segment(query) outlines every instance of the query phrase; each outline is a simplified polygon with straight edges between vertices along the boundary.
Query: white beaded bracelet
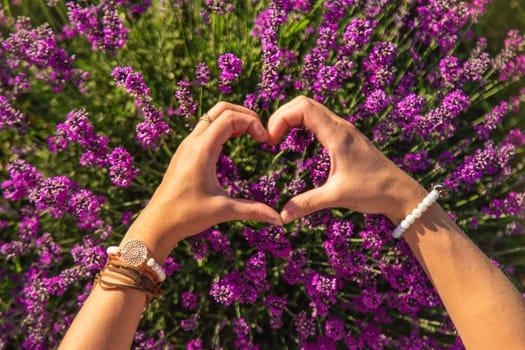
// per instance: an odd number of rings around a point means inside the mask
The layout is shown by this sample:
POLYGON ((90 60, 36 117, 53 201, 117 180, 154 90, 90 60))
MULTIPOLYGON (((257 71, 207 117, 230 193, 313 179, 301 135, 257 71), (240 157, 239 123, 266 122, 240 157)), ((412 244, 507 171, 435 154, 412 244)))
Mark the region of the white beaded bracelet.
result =
POLYGON ((444 186, 440 184, 434 186, 433 189, 406 218, 396 227, 392 234, 392 238, 400 238, 409 227, 414 223, 417 218, 421 217, 424 212, 441 196, 444 191, 444 186))
POLYGON ((164 281, 166 278, 166 274, 160 265, 151 257, 148 258, 148 250, 146 245, 141 241, 135 239, 126 242, 123 246, 122 249, 117 246, 111 246, 107 248, 107 254, 110 256, 116 256, 126 263, 135 266, 141 266, 145 263, 147 269, 150 269, 157 277, 160 282, 164 281))

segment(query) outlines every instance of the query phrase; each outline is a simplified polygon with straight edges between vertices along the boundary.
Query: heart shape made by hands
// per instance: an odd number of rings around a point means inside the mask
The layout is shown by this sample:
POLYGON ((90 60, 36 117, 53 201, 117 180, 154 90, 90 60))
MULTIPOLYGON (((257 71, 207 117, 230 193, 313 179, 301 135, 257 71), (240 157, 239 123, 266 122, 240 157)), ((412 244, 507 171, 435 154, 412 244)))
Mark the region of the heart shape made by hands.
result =
POLYGON ((279 152, 267 169, 274 167, 273 173, 261 176, 257 181, 250 183, 244 180, 237 179, 237 169, 231 159, 221 155, 217 168, 217 176, 222 186, 227 186, 230 195, 262 202, 274 208, 278 205, 283 195, 291 197, 281 210, 281 216, 284 223, 325 208, 345 208, 364 213, 381 213, 394 218, 396 209, 391 204, 396 202, 395 197, 402 194, 401 184, 407 184, 410 178, 373 146, 369 140, 350 123, 336 115, 320 103, 305 97, 299 97, 281 107, 270 117, 267 127, 268 136, 264 148, 279 152), (303 154, 306 148, 313 143, 316 138, 322 146, 318 152, 306 152, 304 157, 286 162, 280 156, 285 152, 293 152, 303 154), (283 190, 279 189, 276 183, 278 180, 285 183, 283 190), (286 134, 286 139, 276 147, 286 134), (290 174, 289 170, 295 167, 294 173, 290 174), (392 202, 384 200, 392 197, 392 202))

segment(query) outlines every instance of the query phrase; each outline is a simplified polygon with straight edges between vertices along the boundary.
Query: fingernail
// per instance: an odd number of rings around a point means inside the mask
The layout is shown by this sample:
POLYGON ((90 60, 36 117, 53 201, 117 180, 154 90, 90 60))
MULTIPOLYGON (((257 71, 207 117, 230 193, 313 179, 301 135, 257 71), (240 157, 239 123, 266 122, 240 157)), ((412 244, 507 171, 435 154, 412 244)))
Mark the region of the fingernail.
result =
POLYGON ((272 218, 268 218, 268 222, 272 224, 273 225, 278 226, 282 226, 282 220, 279 220, 281 219, 270 217, 272 218))
POLYGON ((294 214, 294 212, 288 209, 284 209, 283 211, 282 209, 281 215, 283 219, 283 222, 286 223, 290 222, 295 219, 294 214))

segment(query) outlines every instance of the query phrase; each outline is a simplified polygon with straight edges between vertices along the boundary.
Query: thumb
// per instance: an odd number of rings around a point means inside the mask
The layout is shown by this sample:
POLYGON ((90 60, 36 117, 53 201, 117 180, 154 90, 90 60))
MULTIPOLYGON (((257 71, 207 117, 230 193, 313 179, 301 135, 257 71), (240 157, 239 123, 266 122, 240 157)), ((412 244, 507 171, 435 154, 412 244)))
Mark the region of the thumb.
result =
POLYGON ((254 221, 267 223, 278 226, 282 226, 282 220, 280 215, 272 208, 264 203, 242 199, 227 197, 227 203, 224 207, 226 210, 225 216, 227 221, 236 220, 254 221))
POLYGON ((288 223, 300 217, 307 215, 316 211, 330 207, 331 205, 326 185, 322 186, 311 190, 298 195, 289 200, 285 205, 280 214, 284 224, 288 223))

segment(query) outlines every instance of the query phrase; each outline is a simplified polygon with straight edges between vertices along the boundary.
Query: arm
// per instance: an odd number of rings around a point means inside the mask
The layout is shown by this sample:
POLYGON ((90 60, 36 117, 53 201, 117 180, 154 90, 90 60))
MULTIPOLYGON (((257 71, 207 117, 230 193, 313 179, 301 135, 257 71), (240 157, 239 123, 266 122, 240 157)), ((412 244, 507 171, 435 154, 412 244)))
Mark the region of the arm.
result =
POLYGON ((437 290, 466 347, 470 349, 525 349, 525 304, 520 294, 506 277, 448 216, 446 212, 435 203, 403 236, 437 290))
MULTIPOLYGON (((161 265, 179 241, 219 223, 234 220, 255 220, 280 225, 281 221, 279 214, 265 204, 239 199, 229 198, 216 179, 216 164, 224 143, 232 136, 237 136, 246 132, 259 142, 265 141, 268 135, 255 113, 243 107, 221 102, 215 106, 207 113, 212 122, 200 121, 192 132, 181 144, 172 158, 162 181, 149 202, 123 238, 123 243, 134 238, 143 241, 157 262, 161 265)), ((146 293, 128 288, 104 289, 96 285, 71 325, 62 342, 59 349, 129 349, 145 304, 146 293)))
MULTIPOLYGON (((470 349, 525 349, 525 304, 519 293, 510 282, 448 216, 436 202, 404 233, 404 238, 437 290, 466 347, 470 349)), ((276 143, 289 128, 303 125, 316 134, 317 138, 329 152, 331 160, 331 169, 327 182, 322 186, 292 198, 283 208, 281 215, 285 223, 317 210, 332 207, 341 207, 365 213, 378 213, 386 215, 396 225, 417 206, 427 193, 420 185, 377 150, 354 126, 340 118, 319 103, 304 97, 299 97, 278 109, 269 120, 268 129, 270 136, 269 143, 276 143)))

